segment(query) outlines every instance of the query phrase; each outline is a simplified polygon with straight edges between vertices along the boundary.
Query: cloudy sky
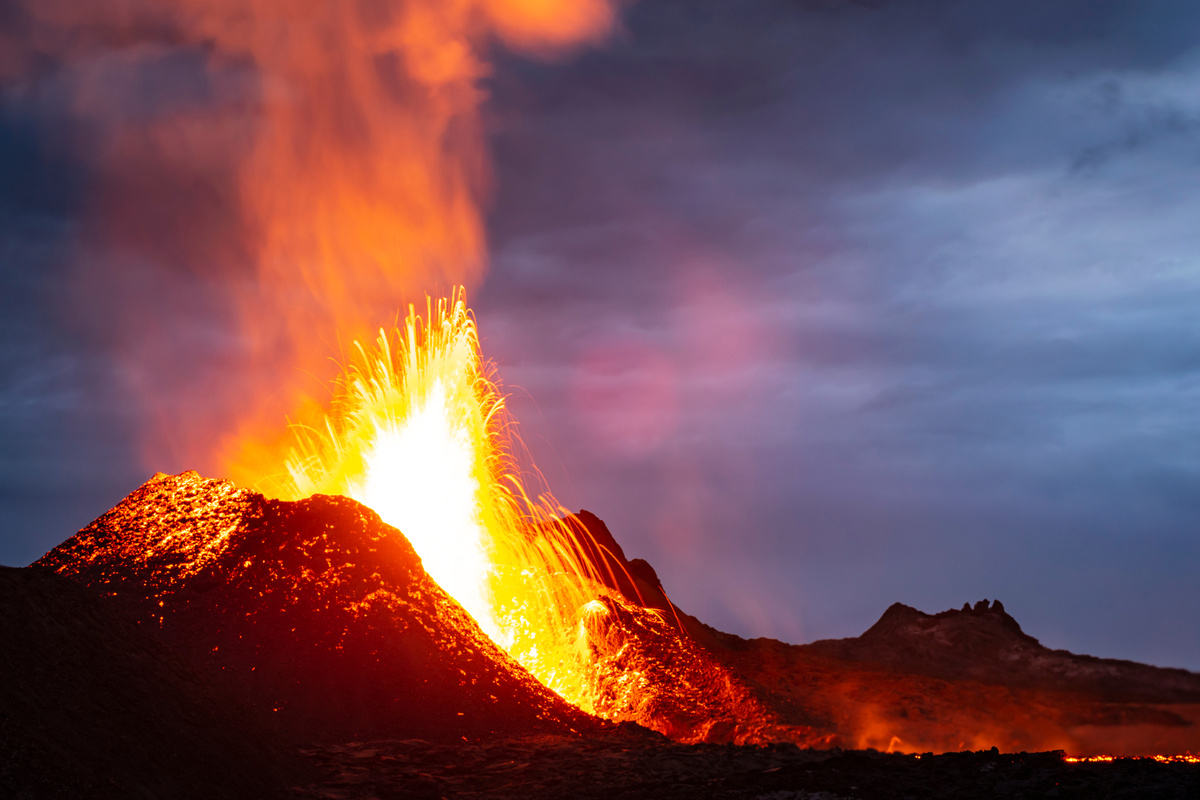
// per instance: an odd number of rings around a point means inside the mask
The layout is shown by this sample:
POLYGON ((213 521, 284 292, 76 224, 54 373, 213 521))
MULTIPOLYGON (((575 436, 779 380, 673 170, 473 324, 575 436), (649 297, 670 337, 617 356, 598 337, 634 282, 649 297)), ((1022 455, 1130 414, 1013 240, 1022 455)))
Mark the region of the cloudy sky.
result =
MULTIPOLYGON (((679 606, 723 630, 800 642, 860 634, 895 600, 932 612, 998 597, 1028 632, 1052 647, 1200 670, 1200 283, 1200 7, 1184 0, 1000 1, 643 0, 628 7, 609 42, 561 59, 497 52, 482 113, 493 168, 486 217, 490 271, 472 293, 487 356, 496 362, 532 455, 563 503, 601 515, 630 555, 650 559, 679 606)), ((61 86, 64 67, 51 60, 6 70, 0 118, 0 564, 27 564, 109 507, 154 472, 187 469, 185 460, 150 463, 138 435, 147 406, 132 398, 124 342, 151 319, 186 376, 161 381, 179 419, 203 413, 205 381, 220 381, 220 350, 229 334, 210 274, 187 267, 199 236, 235 243, 237 225, 221 211, 228 187, 203 169, 168 186, 174 209, 153 223, 165 242, 132 255, 94 235, 98 187, 113 185, 86 145, 97 124, 61 86), (104 291, 82 295, 74 288, 98 260, 121 262, 121 295, 145 295, 136 313, 104 291)), ((236 105, 245 64, 197 88, 201 52, 162 50, 153 71, 111 95, 127 117, 190 103, 236 105)), ((21 4, 0 3, 0 23, 20 27, 21 4)), ((147 181, 122 191, 157 192, 147 181)))

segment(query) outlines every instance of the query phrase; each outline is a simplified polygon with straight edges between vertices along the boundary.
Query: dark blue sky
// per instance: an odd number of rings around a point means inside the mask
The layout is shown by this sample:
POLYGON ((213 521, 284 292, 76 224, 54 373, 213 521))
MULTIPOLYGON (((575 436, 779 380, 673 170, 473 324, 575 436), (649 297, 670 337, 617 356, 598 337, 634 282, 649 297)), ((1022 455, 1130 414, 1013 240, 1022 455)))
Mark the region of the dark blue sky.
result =
MULTIPOLYGON (((721 629, 798 641, 860 634, 895 600, 932 612, 994 597, 1047 646, 1200 670, 1200 221, 1200 6, 1186 1, 827 2, 643 0, 624 11, 624 29, 606 46, 554 64, 501 55, 487 87, 495 188, 489 205, 490 275, 474 295, 486 354, 497 362, 530 449, 563 503, 599 513, 631 555, 650 559, 679 605, 721 629)), ((131 255, 95 236, 97 192, 113 190, 86 146, 95 132, 72 107, 53 58, 22 72, 7 72, 0 115, 0 520, 0 563, 28 564, 158 470, 179 471, 189 463, 142 463, 137 438, 143 408, 128 397, 118 331, 145 322, 102 291, 81 300, 71 287, 92 261, 120 262, 124 282, 149 296, 164 342, 177 347, 188 376, 162 380, 181 419, 204 410, 204 381, 218 381, 222 309, 210 276, 190 267, 198 242, 238 240, 220 172, 170 177, 157 246, 131 255)), ((238 94, 238 75, 197 83, 204 53, 165 48, 151 79, 113 93, 127 115, 238 94)), ((20 33, 20 5, 0 3, 0 24, 20 33)), ((146 179, 126 189, 155 197, 157 183, 146 179)))

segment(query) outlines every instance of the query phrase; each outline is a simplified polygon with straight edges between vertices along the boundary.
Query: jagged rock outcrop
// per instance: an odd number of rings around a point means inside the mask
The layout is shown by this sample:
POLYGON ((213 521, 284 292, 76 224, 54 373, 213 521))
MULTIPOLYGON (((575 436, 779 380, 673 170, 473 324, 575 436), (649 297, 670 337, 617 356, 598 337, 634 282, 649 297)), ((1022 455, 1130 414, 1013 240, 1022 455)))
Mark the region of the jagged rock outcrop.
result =
POLYGON ((1123 660, 1097 658, 1044 647, 1034 638, 1024 633, 1016 620, 1007 613, 998 599, 989 604, 986 599, 960 609, 930 615, 900 603, 893 604, 875 624, 858 638, 820 641, 807 646, 813 652, 847 661, 876 664, 894 670, 949 680, 974 680, 989 684, 1067 692, 1113 703, 1200 703, 1200 675, 1185 670, 1161 668, 1123 660))
POLYGON ((580 558, 593 565, 596 574, 605 585, 616 591, 633 604, 664 613, 679 626, 672 606, 651 564, 641 559, 628 560, 623 550, 602 519, 587 510, 583 510, 567 517, 566 522, 580 532, 573 543, 580 558))
POLYGON ((608 586, 618 592, 631 603, 653 611, 687 639, 700 645, 707 650, 721 650, 741 640, 737 637, 717 631, 677 608, 668 596, 654 567, 642 558, 627 559, 623 550, 602 519, 586 509, 570 517, 587 535, 578 538, 585 544, 581 555, 597 565, 597 571, 608 586))

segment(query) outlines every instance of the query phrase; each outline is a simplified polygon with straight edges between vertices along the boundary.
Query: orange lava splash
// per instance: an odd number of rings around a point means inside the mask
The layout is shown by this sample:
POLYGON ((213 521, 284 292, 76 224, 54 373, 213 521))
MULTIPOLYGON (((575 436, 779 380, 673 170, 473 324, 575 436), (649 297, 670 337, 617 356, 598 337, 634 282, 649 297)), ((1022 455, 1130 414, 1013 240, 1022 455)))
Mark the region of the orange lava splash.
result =
POLYGON ((523 474, 515 454, 519 445, 501 393, 480 353, 476 325, 460 290, 450 299, 428 300, 424 318, 411 306, 403 325, 390 334, 381 331, 373 349, 355 343, 355 357, 342 376, 322 428, 295 427, 297 442, 288 463, 292 497, 341 493, 362 502, 404 533, 421 557, 427 572, 472 615, 491 637, 548 687, 585 710, 594 710, 592 682, 586 677, 587 639, 592 616, 607 610, 597 599, 606 593, 592 564, 579 557, 578 539, 588 533, 565 520, 566 514, 547 491, 532 497, 524 486, 538 481, 537 473, 523 474))

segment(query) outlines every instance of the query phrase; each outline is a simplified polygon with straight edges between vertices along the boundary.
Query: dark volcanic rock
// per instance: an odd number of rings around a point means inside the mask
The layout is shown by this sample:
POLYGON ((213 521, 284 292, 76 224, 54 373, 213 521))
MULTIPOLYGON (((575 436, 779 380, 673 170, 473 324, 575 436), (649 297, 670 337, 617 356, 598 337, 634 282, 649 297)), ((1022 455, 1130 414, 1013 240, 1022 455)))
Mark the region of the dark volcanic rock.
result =
POLYGON ((307 800, 397 798, 429 799, 467 797, 526 800, 847 800, 858 797, 867 800, 1009 800, 1013 798, 1191 800, 1200 795, 1200 764, 1160 763, 1150 760, 1122 760, 1106 763, 1070 763, 1054 752, 1010 754, 979 752, 921 756, 886 754, 875 751, 802 750, 786 744, 763 747, 716 745, 683 745, 641 737, 609 735, 584 739, 551 737, 490 741, 452 747, 421 741, 376 741, 310 749, 325 774, 325 780, 298 790, 296 796, 307 800))
POLYGON ((1185 670, 1160 668, 1123 660, 1104 659, 1045 648, 1036 639, 1024 633, 1015 619, 1006 613, 1000 601, 981 600, 972 606, 931 615, 899 603, 893 604, 875 624, 858 638, 819 641, 806 646, 815 653, 848 661, 873 663, 895 670, 950 680, 969 679, 995 685, 1048 689, 1090 696, 1100 701, 1118 703, 1200 703, 1200 675, 1185 670))
POLYGON ((98 594, 41 570, 0 568, 0 798, 53 798, 265 798, 280 795, 287 786, 310 779, 299 758, 271 746, 266 726, 218 692, 192 667, 98 594))
POLYGON ((601 724, 553 694, 489 640, 467 613, 428 576, 408 541, 368 508, 346 498, 317 496, 298 502, 273 501, 223 481, 204 479, 193 472, 175 476, 158 475, 103 516, 35 564, 127 603, 142 622, 225 690, 273 716, 278 729, 296 742, 339 741, 358 736, 417 736, 436 739, 589 730, 601 724))

